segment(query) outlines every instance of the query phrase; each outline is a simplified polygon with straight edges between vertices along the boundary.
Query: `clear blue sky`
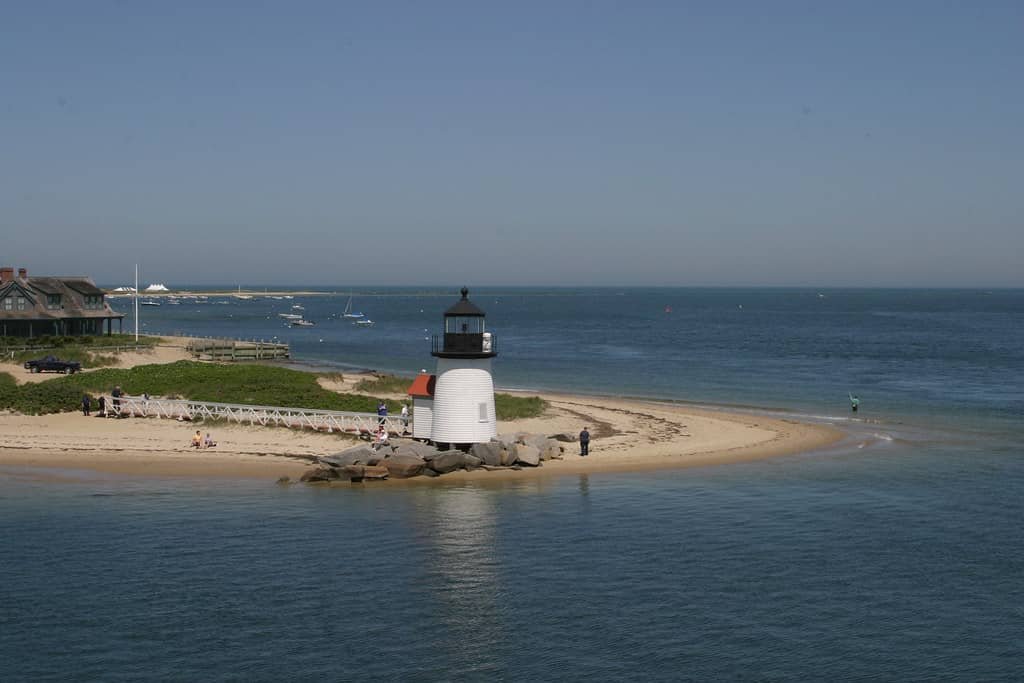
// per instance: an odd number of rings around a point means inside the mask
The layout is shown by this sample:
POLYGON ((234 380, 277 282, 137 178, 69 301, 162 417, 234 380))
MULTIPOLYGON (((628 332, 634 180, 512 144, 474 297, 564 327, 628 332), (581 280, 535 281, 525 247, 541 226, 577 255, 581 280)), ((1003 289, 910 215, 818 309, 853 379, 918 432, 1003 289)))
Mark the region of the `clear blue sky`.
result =
POLYGON ((102 283, 128 282, 138 262, 146 282, 272 284, 681 285, 1024 286, 1024 2, 506 2, 43 2, 5 3, 0 31, 0 262, 39 274, 89 274, 102 283))

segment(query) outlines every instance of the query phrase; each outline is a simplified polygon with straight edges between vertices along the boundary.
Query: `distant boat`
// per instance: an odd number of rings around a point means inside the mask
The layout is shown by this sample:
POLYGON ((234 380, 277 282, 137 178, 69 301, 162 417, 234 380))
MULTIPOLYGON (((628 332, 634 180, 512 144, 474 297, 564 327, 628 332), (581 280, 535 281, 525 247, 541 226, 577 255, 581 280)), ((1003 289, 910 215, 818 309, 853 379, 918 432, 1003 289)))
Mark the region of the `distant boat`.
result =
POLYGON ((290 324, 293 327, 310 327, 315 326, 315 322, 302 319, 292 320, 290 324))
POLYGON ((362 312, 352 312, 352 295, 348 299, 347 303, 343 312, 343 317, 353 319, 360 319, 365 317, 362 312))
POLYGON ((302 320, 303 318, 302 314, 284 313, 279 313, 278 316, 287 320, 302 320))
POLYGON ((293 304, 291 308, 297 310, 305 310, 303 306, 298 304, 294 305, 293 304))
POLYGON ((162 305, 158 302, 152 301, 143 301, 138 303, 140 304, 138 305, 145 306, 158 306, 162 305))
POLYGON ((368 327, 374 325, 374 321, 367 318, 362 319, 354 320, 354 324, 358 326, 368 327))

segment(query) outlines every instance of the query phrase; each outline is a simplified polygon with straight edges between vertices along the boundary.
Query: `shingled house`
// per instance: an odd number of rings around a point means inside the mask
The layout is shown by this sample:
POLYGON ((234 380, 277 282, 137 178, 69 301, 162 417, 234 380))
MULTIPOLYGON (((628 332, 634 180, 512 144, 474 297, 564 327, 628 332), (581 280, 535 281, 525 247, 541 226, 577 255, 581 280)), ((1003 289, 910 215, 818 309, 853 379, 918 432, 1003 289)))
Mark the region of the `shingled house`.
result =
POLYGON ((68 336, 109 334, 113 332, 113 322, 117 320, 119 333, 124 315, 113 311, 105 300, 105 294, 89 277, 29 277, 25 268, 18 269, 17 277, 12 267, 1 267, 0 272, 0 336, 33 337, 48 335, 68 336))

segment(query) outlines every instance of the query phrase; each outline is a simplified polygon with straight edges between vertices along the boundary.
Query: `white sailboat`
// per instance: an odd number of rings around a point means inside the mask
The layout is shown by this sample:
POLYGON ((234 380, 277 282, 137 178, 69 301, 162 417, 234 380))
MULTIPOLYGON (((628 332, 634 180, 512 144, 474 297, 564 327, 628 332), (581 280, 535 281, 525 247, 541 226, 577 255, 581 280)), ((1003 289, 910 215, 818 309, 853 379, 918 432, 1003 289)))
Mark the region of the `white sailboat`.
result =
POLYGON ((365 317, 362 312, 352 312, 352 296, 350 295, 342 315, 343 318, 360 319, 365 317))

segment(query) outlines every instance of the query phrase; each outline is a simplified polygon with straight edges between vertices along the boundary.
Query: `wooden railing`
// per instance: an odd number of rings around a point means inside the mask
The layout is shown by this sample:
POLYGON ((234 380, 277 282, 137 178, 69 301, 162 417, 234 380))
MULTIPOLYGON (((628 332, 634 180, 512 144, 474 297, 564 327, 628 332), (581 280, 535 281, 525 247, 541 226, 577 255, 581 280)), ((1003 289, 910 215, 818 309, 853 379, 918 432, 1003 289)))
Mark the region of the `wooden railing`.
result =
POLYGON ((374 434, 383 419, 388 432, 399 434, 406 430, 411 431, 411 417, 406 421, 400 416, 389 416, 382 418, 374 413, 317 410, 311 409, 204 402, 174 399, 148 399, 136 396, 121 396, 116 404, 112 398, 107 401, 107 412, 122 417, 153 417, 180 420, 222 420, 242 424, 296 428, 307 428, 324 432, 344 432, 358 434, 374 434))

